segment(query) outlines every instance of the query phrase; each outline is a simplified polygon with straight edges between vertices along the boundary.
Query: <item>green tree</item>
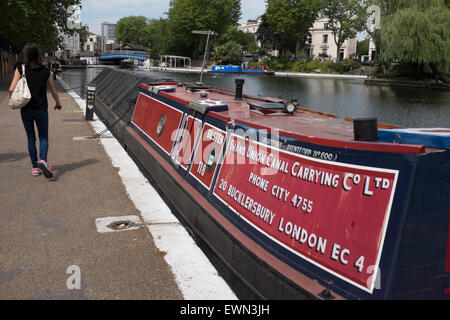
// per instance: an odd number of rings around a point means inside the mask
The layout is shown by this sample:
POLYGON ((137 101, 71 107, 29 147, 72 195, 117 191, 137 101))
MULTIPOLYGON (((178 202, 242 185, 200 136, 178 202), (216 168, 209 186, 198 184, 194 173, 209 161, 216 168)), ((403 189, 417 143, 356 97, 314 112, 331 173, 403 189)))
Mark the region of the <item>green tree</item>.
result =
POLYGON ((244 50, 242 45, 234 41, 230 41, 222 45, 218 45, 220 46, 215 47, 215 53, 213 57, 217 64, 221 65, 225 65, 229 64, 236 65, 241 64, 243 61, 244 50))
POLYGON ((369 51, 370 40, 368 37, 367 39, 360 41, 357 42, 357 55, 360 60, 363 55, 368 55, 369 51))
POLYGON ((251 54, 257 53, 258 49, 255 38, 253 34, 244 32, 238 29, 238 25, 230 25, 226 30, 219 38, 216 43, 216 45, 222 45, 228 42, 233 41, 241 45, 242 45, 244 51, 248 53, 253 53, 251 54))
POLYGON ((445 83, 450 83, 448 76, 450 67, 450 10, 448 4, 445 0, 410 0, 397 7, 395 11, 386 17, 381 29, 381 39, 383 48, 382 59, 388 63, 395 61, 402 63, 417 63, 422 69, 424 65, 429 65, 436 77, 445 83))
POLYGON ((328 18, 329 20, 328 28, 333 32, 333 36, 337 47, 337 62, 340 62, 340 50, 345 41, 350 38, 355 38, 358 33, 364 30, 368 18, 367 9, 360 0, 323 0, 323 5, 322 14, 328 18))
POLYGON ((196 55, 201 52, 205 38, 192 34, 192 30, 210 30, 221 34, 225 32, 228 26, 237 24, 241 14, 240 0, 170 0, 168 16, 170 29, 168 41, 170 45, 170 49, 173 53, 187 55, 196 55))
POLYGON ((155 19, 150 21, 150 23, 146 26, 147 32, 149 36, 150 47, 152 52, 152 58, 154 59, 158 57, 163 54, 169 53, 169 40, 168 36, 169 30, 169 23, 167 19, 159 18, 161 19, 155 19))
POLYGON ((89 30, 87 25, 83 25, 85 26, 80 26, 82 27, 78 30, 77 31, 80 37, 80 47, 83 48, 85 43, 86 43, 89 36, 89 30))
MULTIPOLYGON (((386 20, 392 13, 396 12, 399 8, 404 7, 410 0, 364 0, 363 3, 366 8, 372 5, 375 5, 380 8, 381 19, 380 23, 384 24, 386 20)), ((383 44, 381 40, 381 30, 379 29, 373 28, 373 23, 368 18, 365 26, 365 30, 373 40, 375 45, 376 51, 376 55, 377 59, 382 56, 383 44)))
POLYGON ((266 0, 267 3, 265 17, 267 22, 276 38, 273 39, 279 44, 285 45, 289 43, 295 43, 295 55, 299 57, 301 48, 304 44, 307 37, 308 30, 313 24, 317 17, 322 5, 320 0, 266 0))
POLYGON ((256 33, 257 40, 260 42, 263 49, 262 51, 269 52, 275 49, 281 52, 286 50, 291 51, 295 51, 295 46, 296 48, 297 41, 291 41, 283 39, 282 37, 275 33, 274 29, 267 21, 265 13, 262 17, 262 21, 256 33))
POLYGON ((18 49, 22 48, 26 43, 32 41, 36 43, 45 51, 53 51, 57 49, 62 40, 60 33, 72 34, 77 31, 68 27, 67 22, 72 13, 67 9, 71 6, 80 5, 81 0, 2 0, 0 3, 0 28, 2 36, 18 49))
POLYGON ((147 47, 150 40, 149 30, 147 27, 148 23, 148 19, 143 16, 130 16, 122 18, 117 22, 116 31, 116 37, 119 42, 124 43, 130 43, 142 45, 147 47))

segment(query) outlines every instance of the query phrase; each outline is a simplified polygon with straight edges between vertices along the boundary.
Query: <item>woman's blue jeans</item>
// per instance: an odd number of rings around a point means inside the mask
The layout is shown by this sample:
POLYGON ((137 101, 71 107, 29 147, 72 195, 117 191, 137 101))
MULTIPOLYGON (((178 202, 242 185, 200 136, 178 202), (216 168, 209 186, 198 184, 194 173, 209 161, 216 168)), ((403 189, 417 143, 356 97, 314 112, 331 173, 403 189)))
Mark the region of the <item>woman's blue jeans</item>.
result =
POLYGON ((21 115, 23 124, 27 135, 28 141, 28 149, 32 164, 33 168, 38 168, 38 163, 36 144, 36 139, 34 123, 35 123, 38 130, 39 140, 39 156, 40 160, 47 161, 48 145, 48 126, 49 122, 48 115, 48 110, 43 110, 33 109, 29 107, 25 107, 21 109, 21 115))

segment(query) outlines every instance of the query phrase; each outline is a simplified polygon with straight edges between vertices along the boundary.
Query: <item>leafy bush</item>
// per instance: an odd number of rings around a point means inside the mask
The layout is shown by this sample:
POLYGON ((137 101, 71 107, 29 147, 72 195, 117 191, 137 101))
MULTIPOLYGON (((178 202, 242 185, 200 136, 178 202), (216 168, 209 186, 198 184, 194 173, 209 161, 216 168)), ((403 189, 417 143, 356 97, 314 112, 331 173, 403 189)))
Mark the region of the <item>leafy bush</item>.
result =
POLYGON ((346 65, 345 67, 344 63, 332 63, 332 62, 326 67, 328 67, 328 71, 326 72, 337 73, 342 74, 350 70, 350 68, 349 66, 347 71, 346 69, 346 65))
POLYGON ((307 63, 307 68, 308 72, 313 72, 322 71, 323 65, 319 60, 314 60, 307 63))
POLYGON ((350 69, 351 67, 354 70, 360 68, 362 66, 361 62, 357 61, 358 60, 348 59, 348 58, 343 61, 343 63, 346 71, 347 73, 350 69))
POLYGON ((294 63, 292 67, 292 70, 296 72, 309 72, 309 69, 307 67, 307 62, 303 61, 304 60, 299 60, 294 63))
POLYGON ((242 63, 244 53, 242 45, 241 45, 234 41, 230 41, 222 45, 215 47, 214 60, 220 65, 228 65, 226 64, 238 65, 242 63))
POLYGON ((279 57, 281 58, 276 58, 264 60, 264 64, 269 66, 270 69, 276 71, 281 71, 288 70, 292 69, 292 66, 293 64, 288 57, 279 57))
POLYGON ((349 73, 350 69, 356 70, 361 67, 361 63, 358 62, 351 59, 346 59, 342 62, 336 63, 329 60, 325 62, 321 62, 320 60, 315 60, 308 62, 303 61, 305 60, 298 60, 293 63, 289 61, 288 57, 274 59, 266 60, 265 59, 264 64, 268 64, 271 69, 276 71, 285 70, 290 70, 294 72, 300 72, 309 73, 313 72, 320 73, 338 73, 340 74, 349 73))

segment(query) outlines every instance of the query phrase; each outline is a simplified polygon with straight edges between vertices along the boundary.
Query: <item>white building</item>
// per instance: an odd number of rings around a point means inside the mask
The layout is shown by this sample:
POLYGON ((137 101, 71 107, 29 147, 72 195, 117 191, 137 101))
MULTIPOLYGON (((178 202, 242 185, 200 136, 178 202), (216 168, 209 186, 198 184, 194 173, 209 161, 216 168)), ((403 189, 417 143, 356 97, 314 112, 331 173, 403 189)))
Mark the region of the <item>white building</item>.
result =
POLYGON ((64 34, 60 35, 63 37, 63 41, 59 49, 56 53, 57 56, 62 57, 74 57, 79 56, 80 52, 80 36, 76 31, 74 34, 69 36, 64 34))
MULTIPOLYGON (((314 23, 312 28, 310 28, 307 43, 307 50, 310 59, 319 59, 321 58, 336 61, 337 59, 337 46, 335 42, 333 32, 328 28, 329 20, 327 17, 319 17, 314 23)), ((357 43, 356 37, 351 39, 346 39, 340 49, 339 58, 341 62, 344 59, 351 58, 356 55, 357 43)))
POLYGON ((257 31, 259 27, 262 22, 262 16, 257 16, 259 17, 255 20, 249 20, 240 26, 239 25, 238 30, 248 33, 256 34, 257 31))
MULTIPOLYGON (((253 34, 258 47, 262 47, 262 46, 261 42, 257 40, 257 36, 256 33, 259 27, 262 23, 263 22, 262 17, 263 16, 258 16, 257 20, 253 19, 247 20, 247 21, 238 27, 238 30, 246 33, 250 33, 253 34)), ((279 51, 276 50, 272 51, 272 55, 277 56, 278 56, 278 52, 279 51)))
POLYGON ((111 23, 107 22, 105 22, 101 24, 101 30, 102 36, 105 37, 107 45, 108 44, 114 44, 116 41, 116 24, 111 23))
MULTIPOLYGON (((334 40, 333 32, 328 29, 329 19, 325 17, 319 17, 314 23, 312 27, 309 31, 308 37, 305 48, 306 54, 309 59, 317 59, 321 56, 329 56, 325 59, 333 60, 337 60, 337 46, 334 40)), ((346 59, 356 55, 357 39, 353 38, 354 39, 347 39, 342 46, 340 50, 340 60, 346 59)), ((255 40, 256 38, 256 33, 262 21, 262 16, 260 16, 255 20, 249 20, 240 26, 239 30, 249 33, 255 34, 255 40)), ((258 46, 261 47, 261 43, 258 42, 258 46)))
POLYGON ((103 53, 105 51, 106 43, 106 38, 103 36, 101 36, 91 32, 88 32, 88 35, 83 47, 83 51, 86 51, 95 52, 99 55, 103 53))

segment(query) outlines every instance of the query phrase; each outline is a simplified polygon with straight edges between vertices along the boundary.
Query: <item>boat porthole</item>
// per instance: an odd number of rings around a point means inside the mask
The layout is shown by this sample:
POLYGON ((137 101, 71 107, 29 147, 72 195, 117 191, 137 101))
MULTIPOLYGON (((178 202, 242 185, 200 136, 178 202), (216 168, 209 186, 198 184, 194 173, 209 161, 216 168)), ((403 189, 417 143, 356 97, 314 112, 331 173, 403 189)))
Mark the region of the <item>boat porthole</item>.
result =
POLYGON ((162 133, 164 129, 166 120, 166 115, 164 115, 166 114, 162 115, 158 123, 157 128, 157 136, 161 136, 162 133))
POLYGON ((209 154, 206 165, 206 170, 209 172, 211 172, 213 169, 216 163, 216 150, 214 147, 209 154))

